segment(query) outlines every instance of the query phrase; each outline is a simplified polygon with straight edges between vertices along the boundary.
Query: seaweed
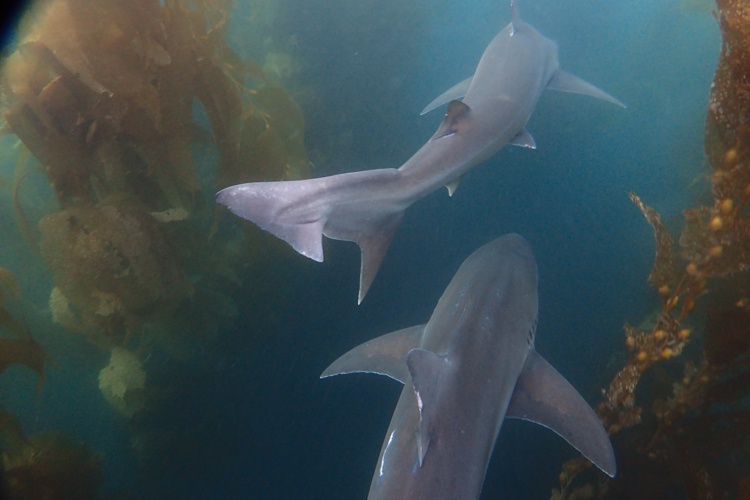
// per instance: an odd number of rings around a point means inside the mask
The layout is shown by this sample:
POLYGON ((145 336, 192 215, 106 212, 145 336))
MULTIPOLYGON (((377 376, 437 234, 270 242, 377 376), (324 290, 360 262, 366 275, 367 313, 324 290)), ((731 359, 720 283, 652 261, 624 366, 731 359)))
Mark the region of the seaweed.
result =
MULTIPOLYGON (((76 442, 66 434, 54 432, 39 433, 28 438, 24 432, 22 424, 12 413, 0 406, 0 451, 2 456, 0 494, 2 498, 25 499, 52 498, 95 498, 102 481, 101 458, 84 445, 76 442)), ((20 364, 35 372, 37 376, 36 394, 40 392, 45 380, 45 364, 49 357, 26 328, 21 325, 4 307, 4 300, 21 298, 21 290, 15 275, 5 268, 0 268, 0 328, 11 334, 12 338, 0 337, 0 376, 12 365, 20 364)))
POLYGON ((33 338, 23 339, 14 339, 0 338, 0 375, 10 366, 14 364, 21 364, 27 367, 36 373, 38 377, 38 388, 44 383, 44 364, 45 354, 38 343, 33 338))
POLYGON ((121 343, 128 331, 153 314, 166 311, 190 292, 189 284, 160 223, 139 204, 124 200, 106 200, 95 206, 72 207, 44 217, 40 222, 42 237, 40 246, 42 257, 53 273, 57 287, 50 300, 50 306, 56 319, 66 326, 75 330, 92 333, 94 342, 98 338, 104 348, 121 343), (68 314, 71 303, 77 312, 68 314))
POLYGON ((618 451, 620 475, 612 481, 601 477, 587 484, 577 478, 590 467, 584 458, 565 463, 559 479, 560 487, 552 491, 552 498, 604 497, 617 498, 644 493, 644 485, 652 492, 680 492, 690 498, 737 498, 747 493, 750 475, 747 434, 750 429, 750 412, 744 403, 750 393, 750 211, 747 206, 750 193, 750 69, 746 62, 750 56, 750 28, 742 0, 716 0, 723 44, 711 91, 706 121, 705 151, 714 172, 711 177, 713 205, 687 208, 677 250, 658 213, 631 193, 631 197, 655 230, 656 258, 648 282, 658 290, 662 300, 652 327, 637 328, 625 324, 625 343, 630 356, 624 367, 616 374, 597 410, 618 451), (651 399, 635 392, 640 380, 648 371, 668 360, 654 381, 651 399), (698 300, 705 302, 705 316, 694 314, 698 300), (687 344, 696 338, 698 344, 685 355, 687 344), (636 405, 636 394, 643 403, 651 402, 650 408, 636 405))
MULTIPOLYGON (((235 221, 223 221, 240 229, 213 239, 213 231, 221 231, 220 214, 211 201, 217 188, 245 181, 298 179, 308 175, 309 162, 304 147, 305 119, 293 97, 279 85, 269 83, 260 64, 240 56, 227 43, 231 0, 136 0, 116 3, 109 0, 47 0, 37 3, 21 22, 16 49, 4 60, 0 75, 3 133, 15 135, 21 143, 11 194, 19 231, 37 253, 53 280, 47 306, 54 322, 112 356, 106 368, 99 359, 85 359, 92 376, 99 374, 99 390, 115 413, 127 420, 133 435, 158 440, 138 415, 158 413, 159 381, 154 382, 145 361, 156 352, 188 365, 235 322, 240 308, 236 293, 241 282, 265 288, 273 286, 271 274, 256 272, 269 259, 284 259, 291 254, 275 243, 261 246, 259 232, 235 221), (56 207, 36 220, 26 207, 25 182, 41 171, 49 184, 56 207)), ((78 497, 92 497, 100 472, 89 453, 70 440, 22 438, 9 445, 4 458, 12 489, 19 497, 64 496, 63 476, 81 484, 78 497), (69 453, 80 457, 78 471, 65 472, 57 458, 69 453)), ((0 327, 9 332, 9 338, 0 338, 0 372, 15 362, 36 371, 41 385, 47 358, 28 330, 0 305, 0 327)), ((0 415, 0 433, 12 435, 18 421, 0 415)), ((9 299, 11 292, 0 272, 0 282, 9 299)), ((72 337, 65 340, 75 349, 77 341, 72 337)))
POLYGON ((21 290, 13 273, 4 268, 0 267, 0 327, 10 333, 15 337, 21 338, 25 336, 26 332, 24 326, 16 319, 10 313, 6 308, 4 304, 6 299, 18 299, 21 295, 21 290))
MULTIPOLYGON (((259 64, 242 58, 226 44, 230 2, 211 0, 139 0, 127 2, 52 0, 40 3, 25 19, 17 48, 5 61, 1 76, 5 99, 4 115, 8 132, 16 135, 45 172, 60 209, 39 220, 39 250, 56 283, 49 302, 55 320, 107 350, 144 335, 142 326, 153 321, 168 325, 181 304, 191 301, 197 283, 213 281, 192 278, 205 273, 200 258, 188 255, 186 250, 204 256, 226 253, 221 242, 207 237, 211 229, 205 223, 221 215, 201 200, 218 187, 251 180, 276 180, 306 177, 309 163, 304 148, 304 121, 297 105, 285 90, 268 84, 259 64), (196 104, 204 109, 219 161, 209 174, 195 159, 196 132, 202 125, 196 104)), ((18 199, 18 189, 27 174, 37 171, 20 156, 13 201, 19 226, 32 247, 38 246, 18 199)), ((161 336, 167 344, 177 341, 184 332, 161 336)), ((211 307, 193 302, 190 307, 211 307)), ((246 265, 238 257, 236 266, 246 265)))
POLYGON ((17 500, 48 498, 97 498, 97 492, 103 481, 101 457, 90 450, 85 444, 78 442, 66 434, 54 432, 46 432, 33 435, 15 450, 3 454, 3 459, 10 497, 17 500))
POLYGON ((11 334, 13 338, 0 337, 0 376, 9 367, 14 364, 21 364, 35 372, 38 376, 37 393, 42 387, 44 380, 44 364, 47 356, 39 344, 31 335, 27 328, 6 309, 4 303, 6 298, 17 299, 21 297, 21 290, 13 273, 5 268, 0 267, 0 331, 4 330, 11 334))

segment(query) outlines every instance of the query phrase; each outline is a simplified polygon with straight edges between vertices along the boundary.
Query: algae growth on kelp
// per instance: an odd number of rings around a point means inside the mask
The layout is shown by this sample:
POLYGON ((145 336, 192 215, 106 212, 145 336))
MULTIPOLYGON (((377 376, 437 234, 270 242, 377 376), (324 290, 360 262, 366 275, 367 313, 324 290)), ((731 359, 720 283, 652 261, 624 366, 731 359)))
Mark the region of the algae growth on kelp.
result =
MULTIPOLYGON (((266 78, 259 64, 238 54, 227 42, 233 2, 222 0, 137 0, 133 2, 46 0, 32 4, 20 23, 17 39, 2 64, 2 122, 5 144, 12 144, 14 153, 3 156, 17 165, 14 174, 3 171, 3 189, 11 200, 19 233, 23 235, 29 258, 45 266, 34 279, 49 283, 47 307, 20 306, 32 315, 29 324, 48 326, 55 336, 62 329, 68 336, 51 342, 69 353, 84 339, 91 347, 53 364, 64 367, 72 362, 98 384, 115 415, 125 418, 140 441, 150 433, 136 414, 152 411, 150 403, 180 385, 154 387, 142 365, 154 354, 184 365, 209 347, 221 329, 233 324, 238 312, 233 294, 243 282, 253 283, 253 270, 271 260, 286 258, 283 249, 275 255, 253 252, 262 234, 225 218, 213 205, 213 194, 225 185, 254 180, 277 180, 307 177, 309 164, 304 147, 304 119, 294 99, 274 80, 266 78), (214 233, 227 223, 235 229, 215 239, 214 233), (43 200, 40 178, 45 177, 51 195, 43 200)), ((1 338, 2 369, 20 362, 44 377, 41 349, 16 314, 10 314, 0 301, 0 327, 14 338, 1 338)), ((5 465, 18 498, 28 494, 19 467, 30 468, 23 446, 39 450, 48 447, 80 455, 89 454, 68 438, 48 437, 15 439, 23 445, 6 448, 5 465)), ((0 280, 7 296, 18 293, 11 272, 3 270, 0 280)), ((99 480, 87 480, 82 496, 94 495, 99 480)), ((2 432, 21 427, 9 413, 2 432)), ((50 479, 49 491, 64 495, 67 490, 50 479)), ((86 457, 94 477, 101 465, 86 457)))
POLYGON ((613 437, 618 456, 619 474, 613 481, 599 480, 581 486, 575 479, 587 467, 583 459, 566 463, 560 476, 560 490, 553 490, 552 498, 604 497, 609 498, 662 497, 678 495, 687 498, 747 498, 750 493, 750 407, 750 249, 750 88, 750 67, 750 23, 745 15, 747 3, 741 0, 717 0, 722 47, 707 106, 705 151, 710 167, 712 204, 684 209, 684 223, 677 246, 657 213, 632 192, 631 198, 655 230, 657 255, 648 282, 661 296, 661 306, 639 327, 625 325, 625 342, 629 357, 624 367, 617 373, 597 411, 613 437), (642 378, 650 378, 651 392, 636 391, 642 378))

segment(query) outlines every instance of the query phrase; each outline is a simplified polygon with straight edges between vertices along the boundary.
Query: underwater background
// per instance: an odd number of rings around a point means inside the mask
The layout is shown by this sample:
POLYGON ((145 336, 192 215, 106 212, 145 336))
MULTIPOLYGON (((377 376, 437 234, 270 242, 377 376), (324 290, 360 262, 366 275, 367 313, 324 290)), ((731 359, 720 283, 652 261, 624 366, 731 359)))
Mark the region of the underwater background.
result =
MULTIPOLYGON (((57 491, 55 498, 366 498, 378 453, 401 387, 388 378, 363 375, 317 379, 325 367, 351 347, 388 332, 425 322, 460 263, 479 246, 500 235, 517 231, 532 243, 539 269, 540 314, 535 347, 596 408, 615 374, 637 356, 622 330, 626 322, 648 331, 665 302, 647 281, 655 257, 654 232, 627 194, 633 192, 659 212, 668 230, 679 236, 685 208, 712 204, 712 172, 703 148, 709 94, 722 44, 713 2, 694 0, 608 2, 535 0, 519 1, 521 18, 558 43, 561 66, 626 102, 624 110, 581 96, 546 91, 527 126, 539 148, 505 148, 467 175, 451 199, 443 189, 414 204, 407 212, 366 300, 356 305, 360 252, 354 244, 324 239, 325 263, 315 263, 214 205, 213 193, 236 182, 314 177, 374 168, 398 167, 433 134, 441 119, 440 110, 420 117, 419 111, 438 94, 471 74, 488 42, 511 19, 508 2, 481 0, 307 0, 165 1, 45 0, 32 21, 23 20, 6 46, 3 70, 3 131, 0 141, 0 329, 0 432, 6 476, 17 498, 36 498, 40 491, 57 491)), ((699 310, 683 324, 696 332, 683 353, 647 374, 635 397, 644 410, 643 422, 613 438, 624 485, 586 490, 590 495, 626 498, 702 498, 702 491, 685 471, 705 470, 716 493, 739 497, 749 490, 746 442, 700 470, 676 466, 658 480, 645 470, 662 470, 674 456, 641 444, 664 429, 650 409, 682 380, 685 361, 700 364, 706 299, 699 298, 699 310)), ((562 485, 561 466, 578 454, 551 431, 510 419, 502 426, 481 498, 545 498, 562 485)), ((745 415, 748 385, 743 382, 726 405, 745 415)), ((590 471, 580 484, 603 480, 590 471)), ((686 465, 695 463, 688 452, 680 453, 686 465)))

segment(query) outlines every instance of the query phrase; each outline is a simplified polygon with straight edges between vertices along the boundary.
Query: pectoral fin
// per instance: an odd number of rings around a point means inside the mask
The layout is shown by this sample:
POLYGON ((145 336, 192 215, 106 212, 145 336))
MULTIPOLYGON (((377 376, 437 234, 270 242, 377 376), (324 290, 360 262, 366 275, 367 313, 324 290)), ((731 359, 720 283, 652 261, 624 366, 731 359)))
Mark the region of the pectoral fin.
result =
POLYGON ((524 147, 532 149, 536 149, 536 144, 534 139, 526 129, 522 129, 510 142, 510 144, 515 146, 524 147))
POLYGON ((361 344, 344 354, 331 364, 319 377, 324 378, 342 374, 357 373, 371 373, 385 375, 404 384, 409 374, 406 359, 409 352, 420 344, 425 325, 423 324, 390 333, 361 344))
POLYGON ((547 86, 550 89, 571 93, 575 93, 589 96, 606 101, 624 108, 626 107, 623 103, 614 97, 595 86, 569 73, 559 69, 553 76, 547 86))
POLYGON ((609 476, 614 478, 616 471, 615 456, 607 434, 598 417, 573 386, 536 352, 532 350, 518 379, 505 417, 527 420, 544 426, 554 431, 580 452, 595 465, 609 476))
POLYGON ((466 94, 473 78, 473 75, 455 85, 429 103, 419 114, 423 115, 442 105, 451 101, 463 98, 466 94))

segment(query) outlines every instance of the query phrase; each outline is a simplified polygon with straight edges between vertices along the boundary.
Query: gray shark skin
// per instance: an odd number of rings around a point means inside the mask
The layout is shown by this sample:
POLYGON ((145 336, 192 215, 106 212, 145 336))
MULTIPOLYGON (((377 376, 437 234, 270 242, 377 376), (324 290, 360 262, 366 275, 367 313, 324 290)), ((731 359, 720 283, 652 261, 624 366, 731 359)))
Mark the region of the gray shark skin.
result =
POLYGON ((504 418, 517 418, 537 423, 556 432, 609 476, 616 475, 615 457, 607 434, 597 416, 575 389, 533 349, 537 316, 537 268, 530 246, 520 235, 510 234, 490 242, 473 253, 461 266, 441 297, 427 323, 388 334, 354 348, 329 366, 320 377, 359 372, 382 374, 401 381, 404 385, 383 443, 369 491, 369 499, 465 500, 479 497, 491 454, 504 418))
POLYGON ((378 270, 404 212, 411 204, 444 185, 452 196, 463 174, 509 144, 535 148, 535 141, 524 128, 545 88, 589 95, 622 106, 619 101, 595 87, 559 69, 556 44, 520 20, 516 7, 511 3, 513 15, 511 23, 494 38, 484 52, 472 78, 458 84, 431 103, 424 112, 450 100, 444 120, 432 138, 398 169, 381 169, 348 173, 300 181, 262 182, 235 185, 222 190, 216 196, 217 202, 226 206, 234 213, 289 243, 297 252, 319 262, 323 261, 322 234, 333 239, 357 242, 362 252, 358 302, 363 300, 378 270), (462 101, 456 99, 465 94, 462 101))

